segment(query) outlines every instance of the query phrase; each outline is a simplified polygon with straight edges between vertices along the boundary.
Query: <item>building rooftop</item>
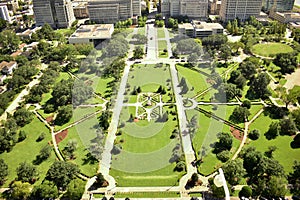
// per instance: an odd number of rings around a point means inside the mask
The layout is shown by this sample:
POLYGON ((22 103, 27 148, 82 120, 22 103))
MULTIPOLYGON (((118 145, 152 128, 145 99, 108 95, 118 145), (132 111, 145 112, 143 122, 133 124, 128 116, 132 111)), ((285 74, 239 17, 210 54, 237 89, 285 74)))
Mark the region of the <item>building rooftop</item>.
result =
POLYGON ((113 24, 97 24, 95 25, 82 25, 69 37, 72 38, 83 38, 100 39, 107 39, 111 38, 112 30, 114 26, 113 24))
POLYGON ((194 25, 195 29, 207 29, 205 30, 210 29, 210 30, 213 29, 223 29, 223 26, 221 24, 217 23, 208 23, 206 22, 193 20, 192 23, 194 25))
POLYGON ((190 23, 184 23, 182 24, 178 24, 178 28, 190 29, 194 29, 193 25, 190 23))
POLYGON ((6 67, 9 68, 10 68, 17 63, 15 61, 5 62, 7 61, 2 61, 0 64, 0 70, 1 70, 6 67))

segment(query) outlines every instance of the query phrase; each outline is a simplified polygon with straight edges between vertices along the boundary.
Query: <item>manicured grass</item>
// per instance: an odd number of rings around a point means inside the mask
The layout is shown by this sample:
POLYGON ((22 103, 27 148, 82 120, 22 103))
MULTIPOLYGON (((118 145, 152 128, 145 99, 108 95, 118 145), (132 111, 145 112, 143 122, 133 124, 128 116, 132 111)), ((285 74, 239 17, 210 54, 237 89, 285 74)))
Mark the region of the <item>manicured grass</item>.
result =
POLYGON ((157 34, 158 38, 165 38, 164 28, 157 28, 157 34))
POLYGON ((292 168, 294 160, 296 160, 300 161, 300 149, 293 149, 289 146, 293 140, 294 139, 290 136, 277 136, 275 139, 271 140, 267 140, 265 136, 264 135, 267 131, 269 128, 269 126, 273 120, 263 114, 258 118, 258 119, 253 122, 250 127, 252 129, 256 129, 260 130, 260 136, 258 140, 250 142, 249 146, 254 146, 258 150, 262 152, 262 153, 266 151, 267 150, 269 146, 276 146, 277 148, 273 154, 275 159, 279 161, 279 162, 284 168, 286 173, 292 172, 292 168))
POLYGON ((59 29, 54 32, 64 35, 65 37, 66 35, 66 37, 71 35, 72 33, 73 35, 74 30, 65 28, 66 29, 59 29))
POLYGON ((145 35, 146 32, 145 27, 139 27, 138 30, 137 34, 140 34, 145 35))
POLYGON ((98 162, 94 162, 93 163, 91 159, 88 159, 87 154, 90 152, 86 149, 89 147, 90 143, 91 140, 96 137, 95 126, 98 123, 96 117, 92 118, 79 124, 72 128, 68 129, 68 135, 63 141, 59 143, 59 149, 62 151, 67 144, 69 140, 75 140, 77 143, 77 149, 76 149, 74 154, 75 154, 76 159, 68 161, 74 163, 78 165, 82 173, 88 176, 92 176, 96 174, 98 167, 98 162))
MULTIPOLYGON (((206 89, 211 86, 206 82, 206 79, 207 77, 197 72, 182 66, 183 65, 176 65, 177 70, 179 75, 179 82, 183 76, 184 77, 188 86, 189 90, 187 94, 183 95, 187 97, 192 97, 198 93, 206 89)), ((211 94, 210 94, 211 92, 208 92, 208 94, 202 96, 209 96, 209 98, 211 94)))
POLYGON ((167 42, 164 40, 158 40, 158 45, 159 57, 162 58, 166 58, 168 57, 168 53, 163 51, 166 49, 167 49, 167 42))
MULTIPOLYGON (((51 135, 47 129, 42 122, 41 122, 35 117, 32 122, 21 129, 25 131, 27 135, 26 139, 22 142, 18 143, 13 147, 12 151, 0 154, 0 158, 4 159, 7 164, 8 164, 9 174, 5 183, 2 187, 8 187, 11 181, 13 181, 17 176, 16 169, 19 165, 19 163, 24 162, 32 163, 36 158, 42 148, 50 142, 51 142, 51 135), (43 131, 45 134, 45 139, 39 142, 36 142, 36 140, 43 131)), ((55 160, 55 154, 52 150, 51 156, 40 164, 36 166, 39 173, 39 178, 35 184, 40 184, 43 180, 48 170, 51 165, 55 160)))
POLYGON ((117 193, 113 196, 116 198, 127 198, 125 197, 134 198, 167 198, 176 197, 180 197, 180 193, 174 192, 170 192, 166 191, 164 192, 142 192, 124 193, 117 193))
POLYGON ((158 89, 159 85, 165 86, 166 88, 167 84, 167 80, 170 79, 170 74, 169 69, 165 64, 164 66, 159 68, 154 65, 135 65, 131 71, 130 71, 128 79, 128 82, 130 86, 130 91, 131 93, 135 85, 135 87, 139 87, 140 86, 142 90, 142 92, 154 92, 158 89))
POLYGON ((151 186, 175 186, 179 184, 179 180, 184 174, 183 172, 179 173, 180 172, 174 172, 173 170, 175 166, 175 164, 173 163, 159 170, 151 172, 139 173, 130 173, 122 171, 117 170, 113 168, 110 171, 110 175, 114 177, 116 181, 118 186, 123 187, 141 187, 146 186, 144 187, 151 186))
POLYGON ((280 43, 267 43, 263 44, 257 44, 252 47, 253 54, 254 53, 263 56, 269 57, 274 56, 279 53, 288 53, 293 51, 293 49, 288 45, 280 43))

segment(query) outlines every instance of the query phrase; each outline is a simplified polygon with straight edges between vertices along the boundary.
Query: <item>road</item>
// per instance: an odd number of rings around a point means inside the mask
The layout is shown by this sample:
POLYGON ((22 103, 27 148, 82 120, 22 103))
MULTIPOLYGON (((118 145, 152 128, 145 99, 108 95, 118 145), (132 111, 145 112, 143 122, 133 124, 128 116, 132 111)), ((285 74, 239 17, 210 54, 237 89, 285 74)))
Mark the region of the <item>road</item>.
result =
POLYGON ((149 60, 156 60, 157 58, 158 51, 157 50, 157 42, 156 38, 157 34, 156 29, 154 26, 154 24, 147 24, 147 35, 148 39, 147 46, 147 54, 146 59, 149 60))

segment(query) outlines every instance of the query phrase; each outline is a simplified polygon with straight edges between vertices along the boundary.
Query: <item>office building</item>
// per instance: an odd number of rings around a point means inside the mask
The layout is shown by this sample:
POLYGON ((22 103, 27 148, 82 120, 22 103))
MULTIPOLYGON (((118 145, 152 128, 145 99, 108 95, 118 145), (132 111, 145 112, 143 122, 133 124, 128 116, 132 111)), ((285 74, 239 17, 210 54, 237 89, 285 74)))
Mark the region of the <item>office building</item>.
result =
POLYGON ((89 16, 87 6, 87 2, 83 2, 77 3, 78 2, 73 2, 73 10, 75 18, 88 18, 89 16))
POLYGON ((116 23, 117 21, 124 20, 128 20, 126 19, 131 18, 134 16, 140 16, 141 14, 141 0, 92 0, 88 2, 88 10, 90 18, 90 20, 95 22, 98 23, 116 23))
POLYGON ((0 0, 0 4, 4 4, 7 5, 8 10, 11 11, 16 12, 19 6, 18 1, 19 0, 0 0))
POLYGON ((274 8, 276 12, 277 11, 279 12, 286 11, 291 11, 293 8, 295 1, 296 0, 263 0, 262 3, 262 10, 267 11, 269 11, 274 8))
POLYGON ((33 8, 35 16, 36 24, 38 26, 43 26, 46 22, 54 28, 66 28, 71 26, 71 25, 75 20, 72 4, 70 0, 33 0, 33 8))
POLYGON ((6 5, 0 5, 0 18, 1 18, 9 22, 11 22, 11 20, 8 9, 6 5))
POLYGON ((94 44, 94 46, 96 46, 100 43, 105 40, 110 39, 114 31, 114 25, 112 24, 97 24, 93 25, 81 25, 69 38, 69 43, 72 44, 94 44))
POLYGON ((161 12, 163 16, 180 16, 178 15, 187 16, 193 19, 205 20, 207 18, 208 14, 208 0, 162 0, 161 3, 161 12))
POLYGON ((223 34, 224 29, 222 25, 218 23, 208 23, 206 22, 193 20, 191 23, 187 23, 181 24, 178 25, 178 31, 180 35, 184 35, 189 37, 198 38, 202 38, 207 37, 210 35, 219 34, 223 34))
POLYGON ((221 1, 219 0, 211 0, 213 1, 209 1, 210 9, 210 14, 215 15, 219 15, 221 6, 221 1))
POLYGON ((273 11, 271 10, 269 15, 270 17, 271 18, 276 20, 282 23, 299 22, 300 22, 300 15, 299 13, 291 12, 279 12, 273 11))
POLYGON ((259 16, 261 10, 262 0, 222 0, 220 12, 220 17, 223 21, 227 21, 236 19, 237 18, 243 21, 247 20, 250 16, 254 16, 255 17, 259 16))

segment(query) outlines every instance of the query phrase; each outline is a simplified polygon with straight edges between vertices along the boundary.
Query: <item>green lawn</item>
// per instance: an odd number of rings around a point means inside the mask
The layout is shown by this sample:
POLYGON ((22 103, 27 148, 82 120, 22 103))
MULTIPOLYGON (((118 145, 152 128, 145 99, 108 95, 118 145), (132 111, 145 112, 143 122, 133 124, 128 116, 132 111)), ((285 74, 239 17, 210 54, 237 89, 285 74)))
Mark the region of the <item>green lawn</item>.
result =
POLYGON ((292 171, 292 168, 294 160, 296 160, 300 161, 300 149, 291 149, 290 144, 293 140, 294 139, 290 136, 279 136, 276 138, 272 140, 267 140, 265 136, 264 135, 269 128, 270 123, 271 124, 272 120, 268 116, 264 116, 264 114, 262 114, 258 119, 254 121, 254 123, 250 125, 251 130, 256 129, 260 130, 260 136, 258 140, 250 142, 249 146, 255 146, 259 151, 264 152, 268 149, 269 146, 275 146, 278 148, 273 154, 275 159, 279 161, 279 162, 284 168, 286 172, 287 173, 292 171))
POLYGON ((157 28, 157 37, 160 38, 165 38, 164 28, 157 28))
POLYGON ((145 35, 146 32, 145 27, 139 27, 138 30, 137 34, 145 35))
POLYGON ((254 53, 262 56, 271 57, 272 57, 279 53, 288 53, 293 51, 293 49, 288 45, 280 43, 267 43, 263 44, 257 44, 252 47, 253 54, 254 53))
POLYGON ((59 144, 59 149, 62 151, 67 144, 69 140, 75 140, 77 143, 77 148, 74 154, 75 154, 76 159, 69 161, 74 163, 78 165, 82 173, 88 176, 92 176, 96 174, 98 167, 98 162, 90 162, 93 161, 87 158, 89 157, 85 156, 90 152, 86 149, 89 147, 90 141, 91 139, 95 138, 96 134, 95 129, 95 125, 97 125, 97 120, 96 118, 92 118, 77 125, 68 130, 68 134, 66 138, 61 142, 59 144))
MULTIPOLYGON (((47 129, 42 122, 41 122, 35 117, 31 123, 22 128, 27 134, 27 138, 23 141, 15 145, 12 150, 8 154, 7 152, 0 154, 0 158, 4 159, 8 165, 9 173, 7 180, 3 186, 4 187, 8 187, 11 181, 12 181, 17 177, 16 172, 16 168, 20 165, 18 164, 25 161, 31 164, 35 160, 41 149, 51 141, 51 135, 47 129), (45 134, 45 139, 37 143, 36 140, 43 131, 45 134)), ((39 178, 36 184, 40 184, 43 180, 48 170, 51 165, 55 160, 55 155, 54 150, 51 154, 50 158, 49 158, 37 166, 37 169, 39 173, 39 178)))
MULTIPOLYGON (((207 77, 197 72, 182 66, 183 65, 176 65, 176 66, 179 76, 179 82, 183 76, 184 77, 188 86, 189 90, 187 94, 183 95, 187 97, 192 97, 198 93, 206 89, 211 86, 206 82, 206 79, 207 77)), ((211 92, 209 92, 205 95, 203 95, 206 99, 211 97, 211 92)))
POLYGON ((159 58, 166 58, 168 57, 168 53, 163 51, 166 49, 167 49, 167 42, 164 40, 158 40, 158 44, 159 58))
POLYGON ((167 84, 167 80, 169 79, 170 81, 170 74, 169 69, 165 64, 164 66, 159 68, 154 65, 135 65, 131 71, 130 71, 128 79, 128 82, 130 86, 130 92, 133 90, 134 86, 137 87, 141 86, 142 92, 154 92, 158 89, 159 85, 165 86, 166 88, 167 84))
POLYGON ((117 193, 113 196, 116 198, 127 198, 125 197, 134 198, 167 198, 176 197, 180 197, 180 193, 174 192, 170 192, 166 191, 164 192, 142 192, 124 193, 117 193))
POLYGON ((71 35, 72 33, 73 35, 74 30, 65 28, 66 29, 59 29, 55 31, 55 32, 63 35, 67 37, 71 35))

